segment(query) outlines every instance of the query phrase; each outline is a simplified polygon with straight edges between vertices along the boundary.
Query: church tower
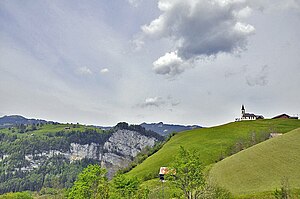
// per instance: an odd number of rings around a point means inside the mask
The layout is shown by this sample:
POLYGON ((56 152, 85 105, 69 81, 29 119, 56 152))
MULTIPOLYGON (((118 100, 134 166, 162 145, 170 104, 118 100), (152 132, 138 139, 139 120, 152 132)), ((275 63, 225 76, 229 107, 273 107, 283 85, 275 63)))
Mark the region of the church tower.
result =
POLYGON ((244 104, 243 106, 242 104, 241 112, 242 118, 244 116, 245 112, 244 104))

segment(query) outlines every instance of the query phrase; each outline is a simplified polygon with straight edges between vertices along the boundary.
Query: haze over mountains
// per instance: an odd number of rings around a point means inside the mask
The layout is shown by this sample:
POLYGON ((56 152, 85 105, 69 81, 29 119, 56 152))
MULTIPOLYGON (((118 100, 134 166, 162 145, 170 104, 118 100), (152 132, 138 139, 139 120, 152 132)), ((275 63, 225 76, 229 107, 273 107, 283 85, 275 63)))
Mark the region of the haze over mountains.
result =
MULTIPOLYGON (((155 132, 163 136, 166 136, 170 134, 170 133, 177 132, 194 129, 198 128, 202 128, 201 126, 197 125, 187 125, 167 124, 162 123, 164 122, 154 123, 147 123, 143 122, 145 123, 139 124, 147 130, 150 130, 155 132)), ((4 128, 11 127, 15 125, 16 125, 25 124, 23 125, 33 124, 44 123, 42 124, 49 123, 58 123, 56 122, 43 120, 41 119, 29 119, 19 115, 12 115, 8 116, 4 116, 0 118, 0 128, 4 128)), ((108 130, 112 128, 113 127, 107 126, 94 126, 100 128, 103 130, 108 130)))
POLYGON ((11 115, 9 116, 4 116, 0 118, 0 128, 4 128, 11 127, 15 125, 25 124, 24 125, 30 124, 45 123, 49 122, 49 121, 38 119, 29 119, 19 115, 11 115))
POLYGON ((183 131, 195 129, 199 128, 203 128, 201 126, 195 125, 186 125, 188 126, 183 125, 167 124, 162 123, 164 122, 161 122, 157 123, 152 123, 150 124, 146 123, 142 123, 141 126, 148 130, 151 130, 161 135, 165 136, 170 134, 170 133, 183 131))

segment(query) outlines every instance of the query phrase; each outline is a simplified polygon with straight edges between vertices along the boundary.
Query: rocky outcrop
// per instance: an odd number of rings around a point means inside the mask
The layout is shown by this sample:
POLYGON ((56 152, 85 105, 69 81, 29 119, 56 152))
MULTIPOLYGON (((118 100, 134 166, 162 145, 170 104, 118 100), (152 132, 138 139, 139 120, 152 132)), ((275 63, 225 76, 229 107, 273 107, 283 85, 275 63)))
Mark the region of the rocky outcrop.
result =
POLYGON ((153 147, 157 139, 152 137, 147 137, 138 133, 138 132, 127 130, 118 130, 118 131, 114 133, 104 145, 104 150, 109 152, 112 153, 120 154, 121 156, 130 157, 135 157, 141 150, 147 146, 153 147))
MULTIPOLYGON (((85 158, 97 160, 103 167, 107 168, 109 176, 112 176, 118 169, 126 167, 134 158, 141 150, 148 146, 153 147, 158 140, 154 137, 142 135, 141 133, 134 131, 129 130, 117 129, 109 138, 104 144, 94 143, 94 142, 87 144, 71 143, 68 151, 53 150, 45 151, 41 153, 35 154, 26 154, 25 157, 26 163, 26 167, 25 165, 20 169, 24 171, 29 171, 40 166, 44 162, 48 159, 54 156, 63 156, 67 160, 71 162, 78 160, 81 160, 85 158)), ((0 162, 5 160, 10 155, 4 155, 0 160, 0 162)))
POLYGON ((103 146, 103 151, 104 151, 101 165, 109 169, 108 173, 109 177, 113 175, 114 172, 121 168, 126 167, 141 150, 148 146, 152 147, 156 144, 157 139, 153 137, 149 137, 142 135, 136 131, 124 130, 117 130, 109 139, 103 146))
POLYGON ((102 159, 102 153, 101 155, 102 150, 102 146, 98 145, 100 144, 92 143, 83 145, 76 143, 71 143, 69 156, 68 158, 72 161, 76 160, 80 160, 84 158, 86 158, 100 160, 102 159))

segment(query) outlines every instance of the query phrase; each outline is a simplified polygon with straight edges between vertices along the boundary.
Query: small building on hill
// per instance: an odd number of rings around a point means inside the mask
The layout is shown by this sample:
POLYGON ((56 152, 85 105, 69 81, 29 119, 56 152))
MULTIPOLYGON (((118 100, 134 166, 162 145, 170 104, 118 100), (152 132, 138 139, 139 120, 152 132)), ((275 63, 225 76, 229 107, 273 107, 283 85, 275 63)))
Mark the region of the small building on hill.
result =
POLYGON ((252 113, 246 113, 244 105, 242 105, 241 112, 241 118, 236 118, 236 122, 237 121, 252 120, 263 119, 265 118, 261 115, 257 115, 252 113))
POLYGON ((292 116, 290 116, 286 114, 283 114, 276 116, 271 119, 298 119, 298 117, 292 116))

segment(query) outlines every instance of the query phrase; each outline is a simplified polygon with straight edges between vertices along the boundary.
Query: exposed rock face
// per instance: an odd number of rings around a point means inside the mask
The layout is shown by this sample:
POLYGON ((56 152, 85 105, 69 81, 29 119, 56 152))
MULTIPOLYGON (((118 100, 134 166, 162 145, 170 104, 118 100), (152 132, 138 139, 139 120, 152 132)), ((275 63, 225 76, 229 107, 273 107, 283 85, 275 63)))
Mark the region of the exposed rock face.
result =
POLYGON ((140 134, 138 132, 127 130, 119 130, 114 133, 104 145, 103 148, 104 152, 102 160, 102 165, 107 168, 109 168, 108 176, 111 177, 118 169, 126 167, 135 156, 143 149, 148 146, 153 147, 157 139, 152 137, 148 137, 140 134))
POLYGON ((114 133, 104 145, 104 150, 106 150, 113 153, 119 154, 123 156, 131 157, 135 157, 141 150, 147 146, 153 147, 156 141, 157 141, 155 138, 151 137, 150 138, 140 134, 138 132, 127 130, 118 130, 118 131, 114 133))
MULTIPOLYGON (((52 157, 56 155, 63 156, 71 162, 85 158, 91 159, 98 160, 100 164, 108 170, 108 177, 112 177, 113 175, 118 169, 126 167, 141 150, 148 146, 152 148, 157 140, 156 138, 152 137, 145 136, 135 131, 125 130, 118 130, 112 134, 108 140, 104 144, 92 143, 86 144, 84 145, 76 143, 71 143, 70 146, 69 151, 51 150, 36 154, 29 154, 25 155, 25 159, 27 162, 26 166, 20 169, 24 171, 29 171, 40 166, 43 162, 52 157)), ((9 156, 4 154, 0 161, 0 162, 9 156)))
POLYGON ((71 143, 70 149, 69 158, 71 161, 76 160, 80 160, 84 158, 87 158, 101 160, 102 157, 101 156, 102 146, 98 145, 100 144, 93 143, 82 145, 75 143, 71 143))

